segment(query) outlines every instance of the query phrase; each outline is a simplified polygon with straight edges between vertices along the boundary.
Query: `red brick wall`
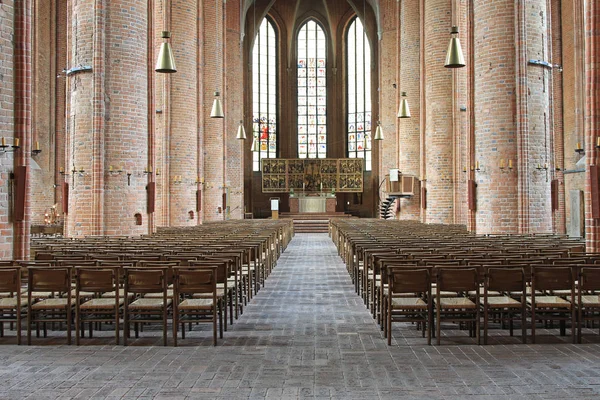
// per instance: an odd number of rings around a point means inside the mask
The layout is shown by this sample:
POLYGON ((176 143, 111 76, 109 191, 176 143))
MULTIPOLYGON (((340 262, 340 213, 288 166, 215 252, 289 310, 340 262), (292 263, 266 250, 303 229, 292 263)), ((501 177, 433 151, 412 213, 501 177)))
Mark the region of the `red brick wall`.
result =
MULTIPOLYGON (((12 138, 14 130, 14 80, 13 69, 14 65, 13 50, 11 40, 14 29, 14 1, 8 0, 0 3, 0 98, 4 99, 0 103, 0 137, 6 137, 8 143, 12 143, 12 138)), ((10 205, 11 199, 9 191, 10 174, 13 170, 13 156, 11 152, 6 154, 0 154, 0 259, 11 259, 13 255, 13 225, 10 219, 10 205)))

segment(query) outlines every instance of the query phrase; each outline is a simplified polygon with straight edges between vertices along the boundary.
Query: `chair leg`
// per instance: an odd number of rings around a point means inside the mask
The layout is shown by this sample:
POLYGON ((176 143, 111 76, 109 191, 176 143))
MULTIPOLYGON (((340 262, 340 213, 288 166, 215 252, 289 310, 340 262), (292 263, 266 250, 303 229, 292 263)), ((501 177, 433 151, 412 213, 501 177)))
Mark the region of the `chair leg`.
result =
POLYGON ((216 304, 213 303, 212 312, 213 332, 213 345, 216 346, 217 344, 217 308, 216 304))
POLYGON ((440 345, 441 327, 441 320, 440 309, 438 306, 436 309, 436 327, 437 345, 440 345))

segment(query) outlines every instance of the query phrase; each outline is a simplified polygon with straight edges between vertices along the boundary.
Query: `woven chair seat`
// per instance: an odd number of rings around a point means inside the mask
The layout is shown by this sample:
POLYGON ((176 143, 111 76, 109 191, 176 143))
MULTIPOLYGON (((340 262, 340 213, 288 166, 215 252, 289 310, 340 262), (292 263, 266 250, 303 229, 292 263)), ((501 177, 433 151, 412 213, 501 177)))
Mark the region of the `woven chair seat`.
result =
MULTIPOLYGON (((570 302, 560 297, 556 296, 535 296, 535 302, 537 307, 547 307, 558 308, 556 307, 568 308, 572 305, 570 302)), ((532 298, 528 296, 527 301, 528 304, 532 304, 532 298)))
POLYGON ((212 299, 198 298, 192 299, 187 299, 181 302, 178 307, 183 310, 204 309, 211 309, 213 305, 212 299))
MULTIPOLYGON (((101 295, 102 298, 114 298, 116 294, 115 290, 111 292, 106 292, 101 295)), ((125 292, 124 289, 119 289, 119 297, 122 298, 125 296, 125 292)), ((130 299, 131 299, 136 296, 132 293, 129 293, 127 297, 130 299)))
MULTIPOLYGON (((32 298, 43 299, 54 297, 57 294, 54 292, 45 292, 35 291, 31 293, 32 298)), ((25 288, 21 293, 22 293, 22 297, 27 296, 28 292, 25 288)))
POLYGON ((395 309, 427 309, 427 303, 423 299, 419 298, 409 297, 411 298, 398 298, 394 297, 392 300, 392 307, 395 309))
MULTIPOLYGON (((80 292, 80 297, 87 298, 94 297, 96 293, 95 292, 81 291, 80 292)), ((76 291, 74 288, 71 292, 72 299, 76 297, 76 291)))
POLYGON ((596 295, 582 295, 581 297, 581 301, 584 306, 591 307, 600 307, 600 296, 596 295))
MULTIPOLYGON (((552 293, 552 295, 563 297, 570 297, 571 295, 571 290, 553 290, 552 293)), ((574 292, 577 293, 577 290, 574 292)))
MULTIPOLYGON (((0 309, 13 309, 17 307, 17 298, 15 297, 8 297, 4 298, 0 298, 0 309)), ((27 305, 29 300, 25 297, 21 297, 21 305, 22 307, 27 305)))
MULTIPOLYGON (((469 309, 476 308, 475 303, 469 299, 464 297, 445 297, 440 299, 439 306, 445 309, 469 309)), ((437 299, 435 299, 435 300, 437 304, 437 299)))
POLYGON ((66 298, 54 298, 50 299, 46 299, 36 303, 31 306, 33 310, 37 310, 60 309, 66 309, 68 304, 66 298))
MULTIPOLYGON (((142 298, 135 301, 129 305, 129 308, 133 310, 152 310, 161 309, 165 305, 162 298, 142 298)), ((168 297, 166 304, 167 307, 172 303, 172 299, 168 297)))
MULTIPOLYGON (((502 293, 498 291, 488 291, 488 296, 502 296, 502 293)), ((473 297, 477 296, 476 295, 476 292, 473 290, 467 292, 468 296, 473 297)), ((479 292, 480 296, 483 296, 484 290, 483 292, 483 287, 479 292)))
MULTIPOLYGON (((493 296, 488 298, 488 306, 495 308, 517 308, 521 307, 521 303, 513 298, 506 296, 493 296)), ((480 304, 484 304, 484 298, 480 298, 480 304)))
MULTIPOLYGON (((163 293, 148 293, 144 295, 144 298, 157 298, 162 299, 163 297, 163 293)), ((167 292, 167 296, 168 298, 172 298, 173 296, 173 291, 172 289, 168 289, 167 292)))
MULTIPOLYGON (((453 298, 457 296, 457 294, 456 292, 446 291, 441 291, 440 293, 440 297, 444 297, 453 298)), ((432 287, 432 295, 434 298, 437 294, 437 289, 436 287, 432 287)))
MULTIPOLYGON (((194 298, 212 298, 212 293, 196 293, 192 294, 193 299, 194 298)), ((216 294, 216 296, 217 298, 226 296, 225 295, 225 293, 224 289, 217 289, 216 294)))
MULTIPOLYGON (((80 307, 81 310, 89 310, 110 309, 115 309, 115 303, 114 298, 95 298, 97 299, 92 299, 83 303, 80 307)), ((122 298, 119 298, 119 305, 122 305, 124 302, 122 298)))

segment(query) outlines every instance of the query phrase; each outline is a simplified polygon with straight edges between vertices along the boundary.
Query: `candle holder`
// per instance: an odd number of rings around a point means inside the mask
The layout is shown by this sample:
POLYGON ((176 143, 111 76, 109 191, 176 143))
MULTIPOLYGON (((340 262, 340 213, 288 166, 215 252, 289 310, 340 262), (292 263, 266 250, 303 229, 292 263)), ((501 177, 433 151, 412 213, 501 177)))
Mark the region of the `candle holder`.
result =
POLYGON ((183 183, 182 176, 180 175, 175 175, 173 179, 173 184, 181 184, 183 183))
POLYGON ((513 171, 513 164, 512 160, 508 160, 508 164, 506 165, 504 159, 501 159, 499 169, 500 169, 502 173, 509 173, 513 171))
POLYGON ((581 145, 581 143, 579 142, 577 142, 575 150, 575 152, 581 155, 585 154, 585 151, 581 145))
POLYGON ((124 172, 122 167, 117 167, 117 169, 113 169, 113 165, 109 166, 109 170, 108 171, 110 175, 119 175, 124 172))
POLYGON ((536 167, 536 170, 539 171, 547 171, 548 169, 548 164, 546 163, 542 164, 538 163, 536 167))
POLYGON ((41 149, 38 141, 36 141, 35 144, 34 149, 31 151, 32 155, 37 155, 41 153, 42 151, 41 149))
POLYGON ((3 137, 0 140, 0 151, 3 153, 15 152, 16 150, 20 149, 19 140, 19 138, 15 138, 13 139, 13 143, 12 145, 6 144, 6 139, 7 138, 3 137))
POLYGON ((150 166, 144 168, 143 174, 145 174, 149 175, 153 173, 152 171, 152 167, 150 166))

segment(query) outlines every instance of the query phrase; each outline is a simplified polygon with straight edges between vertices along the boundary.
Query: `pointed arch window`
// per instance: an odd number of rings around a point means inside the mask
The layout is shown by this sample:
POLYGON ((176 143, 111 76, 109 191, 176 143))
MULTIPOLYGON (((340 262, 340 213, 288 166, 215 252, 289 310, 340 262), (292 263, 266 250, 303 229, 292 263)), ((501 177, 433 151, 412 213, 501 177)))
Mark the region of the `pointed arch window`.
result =
POLYGON ((298 158, 325 158, 327 154, 327 78, 326 74, 327 60, 326 38, 325 33, 319 24, 313 20, 309 20, 300 28, 297 39, 298 68, 297 66, 298 81, 298 158))
POLYGON ((260 151, 253 152, 253 171, 260 171, 260 160, 264 158, 276 158, 278 154, 278 120, 277 116, 278 104, 278 91, 277 56, 278 40, 274 26, 269 18, 265 17, 262 21, 255 40, 252 54, 253 94, 253 137, 258 138, 260 151))
POLYGON ((349 26, 347 33, 347 92, 347 154, 349 158, 363 158, 366 171, 371 171, 371 125, 372 121, 371 94, 371 49, 361 21, 356 16, 349 26))

